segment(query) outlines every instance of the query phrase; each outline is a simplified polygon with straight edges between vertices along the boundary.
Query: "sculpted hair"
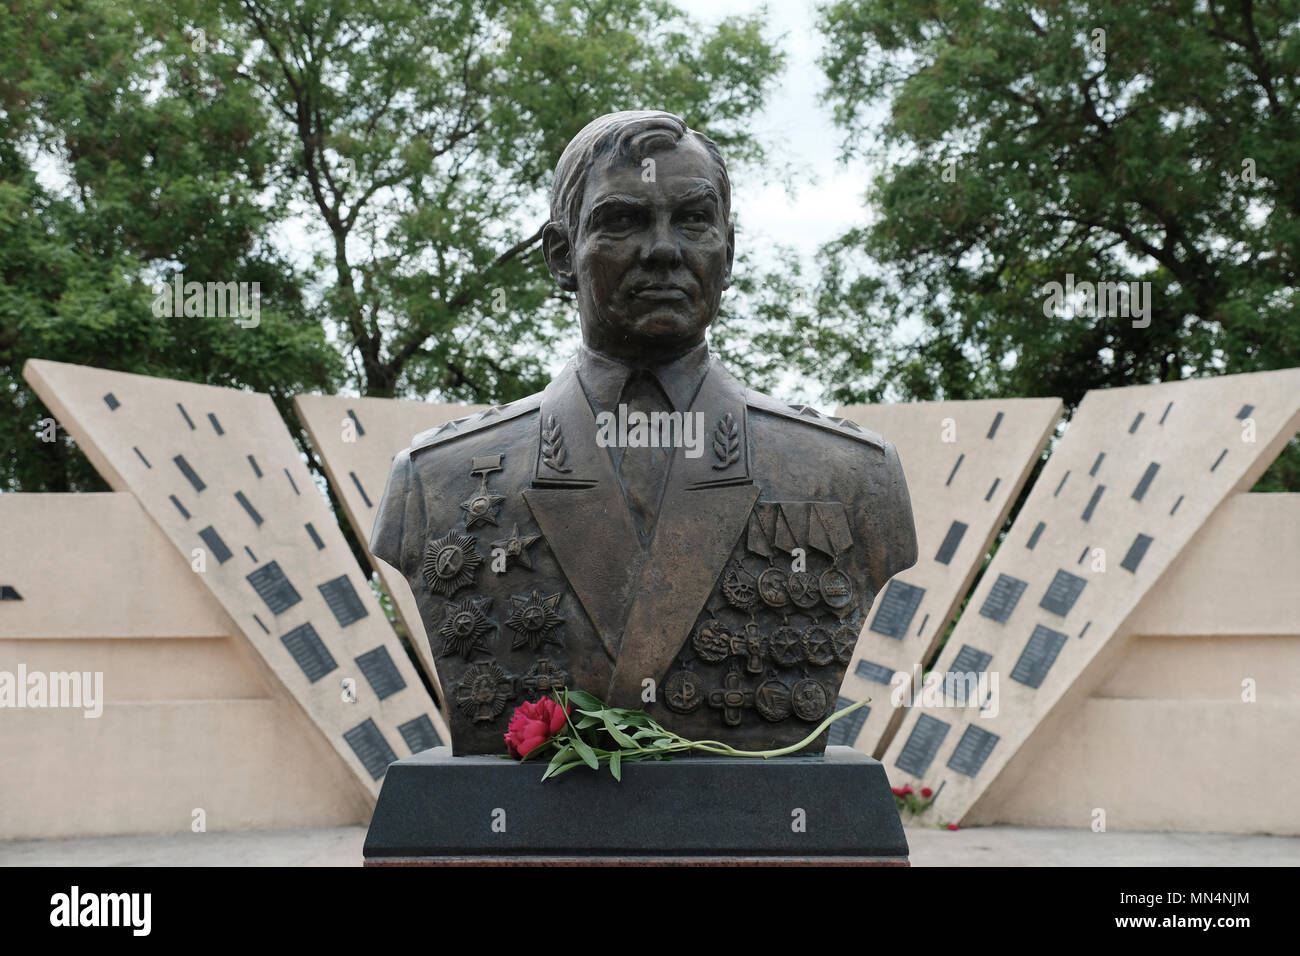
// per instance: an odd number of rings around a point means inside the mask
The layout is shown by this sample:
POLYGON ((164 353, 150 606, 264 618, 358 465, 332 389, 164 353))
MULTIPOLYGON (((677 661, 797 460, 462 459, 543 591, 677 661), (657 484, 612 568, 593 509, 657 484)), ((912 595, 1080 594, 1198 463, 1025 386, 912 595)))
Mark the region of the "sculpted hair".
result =
POLYGON ((587 173, 597 160, 611 155, 636 165, 652 153, 673 148, 688 134, 703 147, 716 165, 724 221, 730 218, 730 183, 724 160, 716 144, 708 137, 687 127, 681 117, 662 111, 621 111, 600 117, 588 124, 569 143, 556 166, 550 204, 550 220, 564 228, 571 240, 576 236, 579 216, 584 196, 587 173))

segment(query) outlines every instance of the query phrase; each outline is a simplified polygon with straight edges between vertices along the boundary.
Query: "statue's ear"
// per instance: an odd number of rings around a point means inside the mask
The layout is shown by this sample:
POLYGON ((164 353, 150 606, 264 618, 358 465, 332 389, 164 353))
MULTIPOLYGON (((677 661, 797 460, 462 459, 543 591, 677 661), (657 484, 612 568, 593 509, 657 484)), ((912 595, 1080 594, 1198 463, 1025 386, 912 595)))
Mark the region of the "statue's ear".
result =
POLYGON ((574 274, 572 247, 565 227, 553 221, 547 223, 543 231, 542 241, 544 257, 551 273, 562 291, 576 292, 577 287, 574 274))
POLYGON ((724 289, 730 288, 732 281, 732 271, 734 259, 735 239, 734 228, 734 224, 729 221, 727 230, 726 271, 724 276, 723 285, 724 289))

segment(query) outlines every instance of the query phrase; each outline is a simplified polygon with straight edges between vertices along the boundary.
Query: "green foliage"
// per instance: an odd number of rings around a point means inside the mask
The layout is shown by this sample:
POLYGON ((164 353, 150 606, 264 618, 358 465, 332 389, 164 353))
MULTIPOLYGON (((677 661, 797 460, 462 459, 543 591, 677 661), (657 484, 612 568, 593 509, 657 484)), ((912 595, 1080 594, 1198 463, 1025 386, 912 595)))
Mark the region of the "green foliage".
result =
POLYGON ((50 445, 37 439, 37 422, 49 415, 21 379, 22 364, 35 357, 270 392, 283 410, 297 391, 335 389, 342 381, 342 362, 304 302, 302 278, 271 249, 265 237, 274 212, 261 197, 273 149, 247 96, 213 84, 195 63, 189 36, 173 29, 182 8, 93 2, 12 5, 13 16, 0 21, 0 335, 0 490, 100 490, 104 484, 62 431, 50 445), (154 284, 180 268, 188 281, 259 281, 263 296, 258 328, 242 329, 227 318, 163 318, 153 314, 154 284))
POLYGON ((830 43, 823 62, 846 153, 880 167, 869 197, 874 221, 827 247, 819 298, 820 324, 808 351, 831 359, 822 374, 839 401, 1061 395, 1072 407, 1087 389, 1300 365, 1297 264, 1300 247, 1300 140, 1296 127, 1300 77, 1300 5, 1294 1, 1120 4, 1096 0, 1046 4, 916 0, 843 1, 824 5, 819 14, 830 43), (1045 284, 1064 281, 1068 272, 1079 281, 1151 282, 1150 326, 1139 329, 1126 317, 1047 317, 1045 284), (883 120, 871 108, 888 104, 883 120))
POLYGON ((783 57, 761 34, 761 17, 731 18, 708 30, 663 0, 560 2, 482 0, 425 5, 387 0, 226 0, 211 5, 193 0, 14 0, 0 24, 0 372, 2 489, 88 490, 104 486, 66 437, 48 446, 33 437, 44 410, 20 378, 24 361, 37 357, 270 392, 301 441, 288 401, 295 392, 352 389, 368 395, 433 394, 446 401, 508 401, 542 388, 556 344, 574 339, 574 304, 557 294, 539 252, 550 172, 565 142, 592 117, 613 109, 652 105, 679 112, 742 161, 764 157, 745 122, 762 105, 783 57), (187 281, 261 282, 261 324, 245 330, 228 319, 164 318, 152 314, 153 287, 179 271, 187 281))

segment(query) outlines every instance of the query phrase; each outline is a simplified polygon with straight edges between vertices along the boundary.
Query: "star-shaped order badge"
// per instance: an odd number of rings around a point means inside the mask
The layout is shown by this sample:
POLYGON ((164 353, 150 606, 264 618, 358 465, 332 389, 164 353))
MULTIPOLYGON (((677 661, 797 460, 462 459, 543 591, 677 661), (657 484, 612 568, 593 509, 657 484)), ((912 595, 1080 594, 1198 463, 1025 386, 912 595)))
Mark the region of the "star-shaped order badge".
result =
POLYGON ((511 613, 504 623, 518 635, 511 649, 516 649, 526 645, 533 650, 537 650, 545 643, 561 643, 553 633, 565 620, 555 612, 563 593, 557 593, 544 597, 536 590, 532 590, 528 595, 511 595, 511 613))
POLYGON ((530 570, 534 567, 527 549, 535 543, 541 536, 537 534, 520 535, 517 522, 508 537, 491 542, 492 553, 496 555, 496 549, 500 548, 505 557, 507 570, 512 558, 520 565, 530 570))
POLYGON ((445 597, 450 597, 458 590, 472 583, 476 572, 482 560, 475 547, 475 538, 450 529, 447 534, 427 543, 422 570, 424 578, 431 590, 445 597))
POLYGON ((498 524, 497 519, 502 504, 505 500, 505 496, 488 492, 485 485, 477 493, 468 499, 460 503, 460 507, 466 512, 466 530, 474 528, 477 524, 485 522, 494 525, 498 524))
POLYGON ((486 633, 498 626, 486 617, 491 605, 491 597, 475 598, 470 597, 456 603, 448 603, 445 607, 445 616, 439 632, 443 639, 443 646, 439 656, 444 657, 457 654, 468 660, 475 651, 488 651, 485 641, 486 633))
POLYGON ((468 718, 475 722, 491 721, 503 712, 509 699, 515 696, 513 679, 498 665, 492 662, 480 662, 471 665, 455 688, 454 695, 457 706, 468 718))

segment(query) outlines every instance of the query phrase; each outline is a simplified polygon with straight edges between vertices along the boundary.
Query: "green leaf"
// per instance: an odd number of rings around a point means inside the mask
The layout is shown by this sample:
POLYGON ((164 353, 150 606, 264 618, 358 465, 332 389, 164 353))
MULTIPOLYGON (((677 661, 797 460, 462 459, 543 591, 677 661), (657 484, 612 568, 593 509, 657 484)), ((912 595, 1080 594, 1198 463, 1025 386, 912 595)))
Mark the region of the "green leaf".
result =
POLYGON ((582 691, 570 690, 567 695, 569 700, 582 713, 592 712, 594 716, 605 709, 603 702, 592 695, 582 691))
POLYGON ((543 776, 543 780, 557 772, 556 768, 564 763, 573 757, 575 753, 574 749, 570 744, 566 743, 552 758, 546 771, 543 776))
POLYGON ((621 763, 622 753, 616 752, 611 755, 610 762, 610 768, 612 776, 617 780, 621 782, 621 763))
POLYGON ((576 760, 566 764, 555 771, 551 776, 556 777, 577 767, 585 766, 583 762, 576 760))
POLYGON ((603 722, 599 717, 591 716, 585 716, 573 725, 577 728, 575 729, 582 730, 599 725, 603 722))
POLYGON ((574 748, 585 763, 593 769, 598 769, 599 762, 592 748, 584 741, 580 738, 576 737, 571 741, 574 748))
POLYGON ((629 737, 615 726, 614 722, 607 715, 604 720, 604 725, 606 730, 619 746, 630 749, 636 746, 635 742, 629 737))

